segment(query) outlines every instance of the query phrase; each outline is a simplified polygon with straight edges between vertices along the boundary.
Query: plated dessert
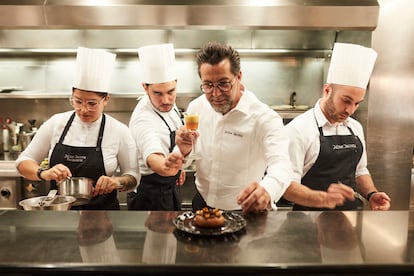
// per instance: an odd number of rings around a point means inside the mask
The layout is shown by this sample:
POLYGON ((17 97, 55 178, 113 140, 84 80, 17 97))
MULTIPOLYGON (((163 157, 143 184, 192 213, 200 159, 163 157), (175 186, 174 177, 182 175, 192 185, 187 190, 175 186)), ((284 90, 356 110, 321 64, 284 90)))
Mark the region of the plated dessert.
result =
POLYGON ((206 228, 218 228, 224 226, 225 222, 224 215, 223 217, 222 211, 216 208, 212 208, 204 207, 203 209, 199 210, 197 210, 194 219, 194 223, 197 227, 206 228))
POLYGON ((181 231, 181 236, 183 233, 198 236, 219 236, 236 233, 237 232, 243 233, 243 229, 247 223, 243 216, 237 212, 227 211, 216 208, 209 208, 208 207, 195 211, 186 211, 179 214, 173 221, 173 223, 177 230, 181 231))

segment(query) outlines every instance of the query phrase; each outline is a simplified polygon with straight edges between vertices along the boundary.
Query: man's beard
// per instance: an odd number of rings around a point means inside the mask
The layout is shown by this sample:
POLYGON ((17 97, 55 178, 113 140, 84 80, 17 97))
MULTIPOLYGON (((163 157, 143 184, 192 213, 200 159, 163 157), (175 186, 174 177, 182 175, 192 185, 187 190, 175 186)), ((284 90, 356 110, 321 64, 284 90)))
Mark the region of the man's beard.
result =
POLYGON ((341 119, 338 114, 333 101, 334 99, 334 92, 332 92, 329 96, 327 100, 325 106, 327 115, 329 118, 327 119, 330 119, 334 121, 335 122, 342 122, 348 117, 347 115, 345 119, 341 119))

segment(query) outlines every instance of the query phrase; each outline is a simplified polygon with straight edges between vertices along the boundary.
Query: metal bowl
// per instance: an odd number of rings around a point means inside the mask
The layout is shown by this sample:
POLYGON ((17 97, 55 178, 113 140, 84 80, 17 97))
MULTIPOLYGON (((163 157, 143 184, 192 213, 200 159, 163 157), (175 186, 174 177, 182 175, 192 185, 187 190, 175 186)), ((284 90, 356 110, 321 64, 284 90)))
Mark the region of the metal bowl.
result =
POLYGON ((76 202, 71 205, 76 206, 83 205, 89 203, 93 195, 93 180, 89 178, 85 177, 73 177, 63 180, 58 183, 58 191, 59 195, 72 196, 76 198, 76 202))
POLYGON ((54 198, 54 200, 48 205, 42 205, 41 203, 48 199, 48 196, 42 196, 29 198, 19 201, 19 205, 23 207, 24 210, 47 210, 62 211, 69 210, 73 204, 76 200, 76 198, 72 196, 65 196, 59 195, 54 198))

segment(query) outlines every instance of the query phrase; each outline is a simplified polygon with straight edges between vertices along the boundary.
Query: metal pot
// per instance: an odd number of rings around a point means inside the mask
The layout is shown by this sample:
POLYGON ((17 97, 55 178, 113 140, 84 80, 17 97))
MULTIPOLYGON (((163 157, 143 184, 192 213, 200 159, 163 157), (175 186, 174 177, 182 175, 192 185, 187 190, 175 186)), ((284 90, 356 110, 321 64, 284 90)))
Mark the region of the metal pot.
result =
POLYGON ((33 197, 31 198, 25 199, 19 202, 19 205, 23 207, 25 211, 26 210, 49 210, 60 211, 69 210, 73 204, 76 200, 76 198, 72 196, 65 196, 59 195, 55 197, 55 199, 48 205, 42 205, 41 203, 48 199, 48 196, 33 197))
POLYGON ((71 196, 76 197, 76 202, 71 205, 75 206, 87 204, 91 200, 93 192, 93 180, 89 178, 85 177, 73 177, 63 180, 58 183, 58 192, 60 195, 71 196))

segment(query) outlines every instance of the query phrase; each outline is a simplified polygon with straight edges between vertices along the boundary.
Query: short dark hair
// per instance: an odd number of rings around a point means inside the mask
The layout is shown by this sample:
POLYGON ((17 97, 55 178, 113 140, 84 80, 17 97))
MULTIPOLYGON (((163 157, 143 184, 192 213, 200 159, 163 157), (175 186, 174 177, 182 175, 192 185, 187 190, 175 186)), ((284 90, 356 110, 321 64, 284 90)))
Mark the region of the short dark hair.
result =
POLYGON ((226 58, 229 59, 231 67, 230 69, 232 73, 236 76, 240 71, 240 57, 238 52, 234 48, 229 45, 225 45, 221 43, 217 42, 209 42, 200 49, 196 55, 196 59, 197 63, 199 76, 200 76, 200 66, 205 63, 212 64, 210 65, 215 65, 219 63, 226 58))

